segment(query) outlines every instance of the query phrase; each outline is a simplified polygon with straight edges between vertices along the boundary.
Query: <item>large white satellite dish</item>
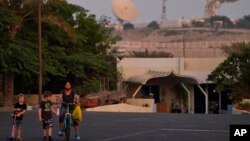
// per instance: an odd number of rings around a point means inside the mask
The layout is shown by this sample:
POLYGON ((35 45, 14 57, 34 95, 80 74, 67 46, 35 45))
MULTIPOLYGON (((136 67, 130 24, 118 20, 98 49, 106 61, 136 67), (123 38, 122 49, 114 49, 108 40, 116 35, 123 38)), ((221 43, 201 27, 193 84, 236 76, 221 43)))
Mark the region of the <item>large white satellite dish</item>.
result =
POLYGON ((138 15, 138 12, 136 7, 134 3, 130 0, 113 0, 112 3, 112 9, 114 14, 118 19, 120 22, 127 21, 131 21, 135 19, 138 15))

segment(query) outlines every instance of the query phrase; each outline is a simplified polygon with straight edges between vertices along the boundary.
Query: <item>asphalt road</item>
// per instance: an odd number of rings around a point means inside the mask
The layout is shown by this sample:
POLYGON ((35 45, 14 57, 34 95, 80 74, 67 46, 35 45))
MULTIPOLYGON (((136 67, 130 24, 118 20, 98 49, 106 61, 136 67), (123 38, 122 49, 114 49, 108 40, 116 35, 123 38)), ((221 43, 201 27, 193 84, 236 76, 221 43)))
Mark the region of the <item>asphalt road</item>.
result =
MULTIPOLYGON (((84 119, 81 123, 81 140, 84 141, 229 141, 229 124, 250 124, 250 115, 209 115, 197 114, 193 115, 183 114, 164 114, 156 113, 158 114, 151 113, 147 114, 131 113, 103 113, 83 112, 84 119)), ((25 116, 23 123, 23 137, 24 141, 40 141, 42 138, 42 129, 41 125, 38 121, 37 112, 33 111, 28 111, 25 116)), ((11 124, 10 112, 0 112, 0 141, 5 141, 10 133, 11 128, 11 124)), ((53 129, 54 131, 53 136, 55 141, 64 141, 64 138, 58 137, 56 133, 58 125, 58 118, 54 115, 54 125, 53 129)), ((72 137, 74 136, 74 132, 72 132, 72 137)))

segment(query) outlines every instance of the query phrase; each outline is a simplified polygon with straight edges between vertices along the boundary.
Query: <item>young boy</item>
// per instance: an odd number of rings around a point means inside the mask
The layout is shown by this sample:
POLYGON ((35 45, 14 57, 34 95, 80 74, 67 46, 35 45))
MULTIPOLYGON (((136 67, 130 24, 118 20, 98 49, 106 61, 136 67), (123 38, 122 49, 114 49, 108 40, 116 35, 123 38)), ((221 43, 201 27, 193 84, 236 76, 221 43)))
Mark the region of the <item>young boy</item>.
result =
POLYGON ((52 113, 56 113, 55 112, 52 108, 52 104, 51 99, 52 95, 51 92, 47 91, 45 91, 44 94, 44 101, 41 102, 39 108, 39 121, 42 122, 43 130, 43 141, 46 141, 48 135, 48 141, 53 141, 52 136, 51 138, 52 134, 52 113))
POLYGON ((14 108, 14 116, 13 116, 15 123, 13 126, 12 130, 12 134, 10 138, 15 139, 16 137, 16 132, 17 134, 17 141, 21 141, 21 127, 23 118, 23 114, 26 112, 27 106, 24 101, 25 101, 24 95, 23 94, 19 94, 18 97, 18 101, 19 102, 15 103, 14 108))

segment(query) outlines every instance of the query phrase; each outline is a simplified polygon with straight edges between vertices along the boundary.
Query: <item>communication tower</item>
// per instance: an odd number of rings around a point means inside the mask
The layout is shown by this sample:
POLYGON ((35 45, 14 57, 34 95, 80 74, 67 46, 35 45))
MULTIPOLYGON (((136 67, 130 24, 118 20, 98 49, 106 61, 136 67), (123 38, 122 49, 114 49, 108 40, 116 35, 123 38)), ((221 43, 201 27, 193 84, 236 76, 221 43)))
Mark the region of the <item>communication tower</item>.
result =
POLYGON ((162 5, 162 11, 161 20, 161 24, 164 24, 167 20, 166 7, 167 0, 163 0, 162 5))

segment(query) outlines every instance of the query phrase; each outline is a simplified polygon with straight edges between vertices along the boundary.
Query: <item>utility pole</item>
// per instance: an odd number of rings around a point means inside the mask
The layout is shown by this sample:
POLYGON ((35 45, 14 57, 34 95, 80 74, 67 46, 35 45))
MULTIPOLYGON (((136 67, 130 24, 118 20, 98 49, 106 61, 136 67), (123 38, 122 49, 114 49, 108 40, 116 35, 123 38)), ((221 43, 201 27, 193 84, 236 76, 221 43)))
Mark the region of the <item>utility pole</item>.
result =
POLYGON ((41 21, 42 23, 41 18, 42 0, 38 0, 38 58, 39 62, 38 67, 39 65, 38 81, 38 101, 39 103, 42 99, 42 38, 41 34, 42 36, 41 21))
POLYGON ((183 56, 185 59, 186 55, 186 50, 185 37, 184 32, 183 34, 183 38, 182 36, 183 40, 182 38, 183 44, 182 42, 183 48, 183 56))

